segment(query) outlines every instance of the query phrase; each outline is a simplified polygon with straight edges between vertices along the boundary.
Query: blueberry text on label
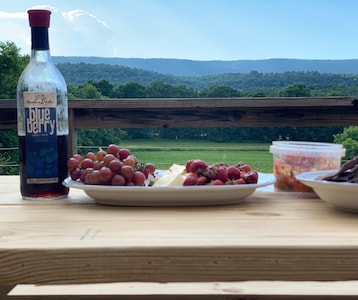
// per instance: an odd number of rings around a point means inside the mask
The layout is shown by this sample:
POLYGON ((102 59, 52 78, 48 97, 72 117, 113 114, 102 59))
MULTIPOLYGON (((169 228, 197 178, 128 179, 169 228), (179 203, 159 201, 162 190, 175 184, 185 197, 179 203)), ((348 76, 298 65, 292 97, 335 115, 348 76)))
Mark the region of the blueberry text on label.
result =
POLYGON ((55 132, 55 120, 51 119, 51 109, 49 108, 40 108, 34 107, 36 108, 29 108, 28 116, 26 124, 27 129, 27 133, 36 134, 46 134, 53 135, 55 132))

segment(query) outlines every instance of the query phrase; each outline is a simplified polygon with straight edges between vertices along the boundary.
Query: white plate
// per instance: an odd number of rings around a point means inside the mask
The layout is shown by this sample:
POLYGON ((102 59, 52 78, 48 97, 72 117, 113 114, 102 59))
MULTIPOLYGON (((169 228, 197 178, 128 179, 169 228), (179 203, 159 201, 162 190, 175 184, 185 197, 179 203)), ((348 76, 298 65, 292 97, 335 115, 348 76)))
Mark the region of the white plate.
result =
POLYGON ((297 175, 296 174, 296 178, 308 186, 313 188, 313 189, 320 198, 326 202, 341 210, 358 213, 358 184, 354 183, 340 182, 336 182, 321 180, 319 178, 335 174, 339 170, 332 170, 328 171, 322 171, 304 172, 297 175))
POLYGON ((88 185, 66 178, 63 184, 71 188, 81 189, 89 196, 95 200, 98 204, 125 206, 189 206, 212 205, 221 205, 239 203, 243 202, 245 198, 252 194, 257 188, 269 185, 275 182, 274 176, 270 174, 259 173, 259 180, 258 184, 229 185, 217 186, 190 186, 144 187, 128 187, 112 186, 88 185))

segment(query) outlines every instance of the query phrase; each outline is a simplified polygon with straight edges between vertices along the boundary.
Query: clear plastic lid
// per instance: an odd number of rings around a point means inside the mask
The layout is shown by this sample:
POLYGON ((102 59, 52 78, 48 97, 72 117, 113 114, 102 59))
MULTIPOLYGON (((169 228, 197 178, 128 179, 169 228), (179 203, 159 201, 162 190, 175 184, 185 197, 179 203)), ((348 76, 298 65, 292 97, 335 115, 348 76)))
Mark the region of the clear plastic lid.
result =
POLYGON ((346 151, 341 144, 326 143, 316 142, 292 141, 273 141, 270 147, 270 153, 277 154, 286 154, 286 153, 299 155, 316 156, 324 155, 327 156, 332 156, 343 157, 346 151))

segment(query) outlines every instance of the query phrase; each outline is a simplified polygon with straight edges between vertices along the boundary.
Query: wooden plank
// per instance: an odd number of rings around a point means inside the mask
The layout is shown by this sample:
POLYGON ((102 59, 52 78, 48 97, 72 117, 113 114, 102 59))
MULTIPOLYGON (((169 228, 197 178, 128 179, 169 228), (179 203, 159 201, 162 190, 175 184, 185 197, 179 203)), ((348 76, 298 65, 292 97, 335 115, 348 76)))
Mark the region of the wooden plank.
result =
POLYGON ((10 299, 23 299, 24 296, 40 299, 55 297, 58 299, 71 299, 81 297, 84 299, 111 299, 136 299, 206 299, 242 299, 307 299, 333 299, 356 299, 358 295, 358 281, 331 281, 327 282, 307 281, 247 281, 239 282, 236 281, 232 282, 189 282, 185 283, 173 282, 162 283, 152 282, 133 282, 100 284, 66 285, 18 285, 9 293, 10 299))
MULTIPOLYGON (((323 97, 319 98, 168 98, 114 99, 104 100, 91 99, 69 100, 70 115, 74 115, 75 123, 75 128, 151 128, 174 127, 232 127, 299 126, 340 126, 357 125, 358 101, 355 97, 323 97)), ((16 128, 16 100, 0 100, 0 128, 16 128)))
MULTIPOLYGON (((343 107, 354 107, 358 106, 358 97, 277 97, 231 98, 222 98, 218 97, 216 98, 122 98, 100 99, 75 99, 69 100, 69 108, 87 109, 94 108, 134 109, 149 108, 209 108, 218 108, 241 107, 245 108, 266 107, 330 107, 334 106, 343 107)), ((16 99, 0 99, 0 110, 5 109, 16 110, 16 99)))
POLYGON ((207 108, 203 109, 172 109, 168 110, 160 109, 147 109, 143 110, 139 109, 131 110, 126 109, 118 110, 108 110, 102 109, 76 111, 76 128, 183 128, 190 127, 194 128, 213 127, 264 127, 269 126, 273 127, 292 126, 341 126, 358 125, 358 111, 336 108, 329 110, 321 107, 315 109, 311 108, 289 109, 289 108, 241 109, 211 109, 207 108))
MULTIPOLYGON (((325 247, 312 249, 307 247, 265 247, 261 246, 245 247, 201 247, 197 246, 183 247, 138 246, 125 249, 119 247, 99 246, 96 250, 93 244, 92 249, 87 247, 83 249, 61 247, 57 250, 45 249, 0 250, 0 254, 3 267, 0 274, 0 280, 8 284, 23 283, 54 284, 115 282, 140 281, 146 282, 151 281, 165 282, 210 281, 216 280, 227 281, 254 280, 353 280, 358 278, 357 269, 357 246, 348 251, 342 247, 331 248, 325 247)), ((82 233, 83 239, 90 238, 100 233, 102 229, 86 227, 82 233)), ((102 245, 99 240, 97 245, 102 245)))
POLYGON ((7 296, 10 291, 14 288, 14 285, 3 285, 0 281, 0 298, 1 300, 5 300, 10 299, 7 296))
POLYGON ((358 101, 357 97, 282 97, 278 98, 262 97, 253 98, 144 98, 98 99, 87 99, 69 100, 69 108, 84 109, 96 108, 101 109, 163 109, 167 108, 174 109, 216 108, 265 108, 280 107, 284 108, 305 107, 354 107, 358 106, 358 101))
POLYGON ((171 127, 175 128, 186 127, 254 127, 277 126, 315 126, 354 125, 358 124, 357 114, 358 110, 358 100, 353 97, 329 97, 325 98, 192 98, 188 99, 182 98, 128 99, 91 100, 75 100, 69 107, 75 111, 76 119, 76 128, 152 128, 171 127))
POLYGON ((17 104, 16 99, 0 99, 0 110, 7 109, 13 110, 17 108, 17 104))
POLYGON ((12 129, 17 127, 17 106, 16 99, 0 99, 0 129, 12 129))
POLYGON ((75 125, 75 118, 74 110, 70 109, 69 111, 68 120, 69 129, 68 148, 68 156, 70 157, 77 153, 77 129, 75 125))

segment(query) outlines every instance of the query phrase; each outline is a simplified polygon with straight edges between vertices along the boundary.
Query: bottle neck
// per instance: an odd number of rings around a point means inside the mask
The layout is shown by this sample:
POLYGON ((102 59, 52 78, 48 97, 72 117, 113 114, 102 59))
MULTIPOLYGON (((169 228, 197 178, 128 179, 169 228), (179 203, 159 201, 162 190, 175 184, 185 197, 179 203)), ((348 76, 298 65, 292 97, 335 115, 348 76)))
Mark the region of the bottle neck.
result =
POLYGON ((48 28, 46 27, 32 27, 31 30, 31 41, 32 43, 31 50, 49 50, 49 45, 48 28))
POLYGON ((31 30, 31 59, 35 60, 39 62, 47 62, 51 61, 51 56, 49 47, 49 43, 48 28, 46 27, 32 27, 31 30))

